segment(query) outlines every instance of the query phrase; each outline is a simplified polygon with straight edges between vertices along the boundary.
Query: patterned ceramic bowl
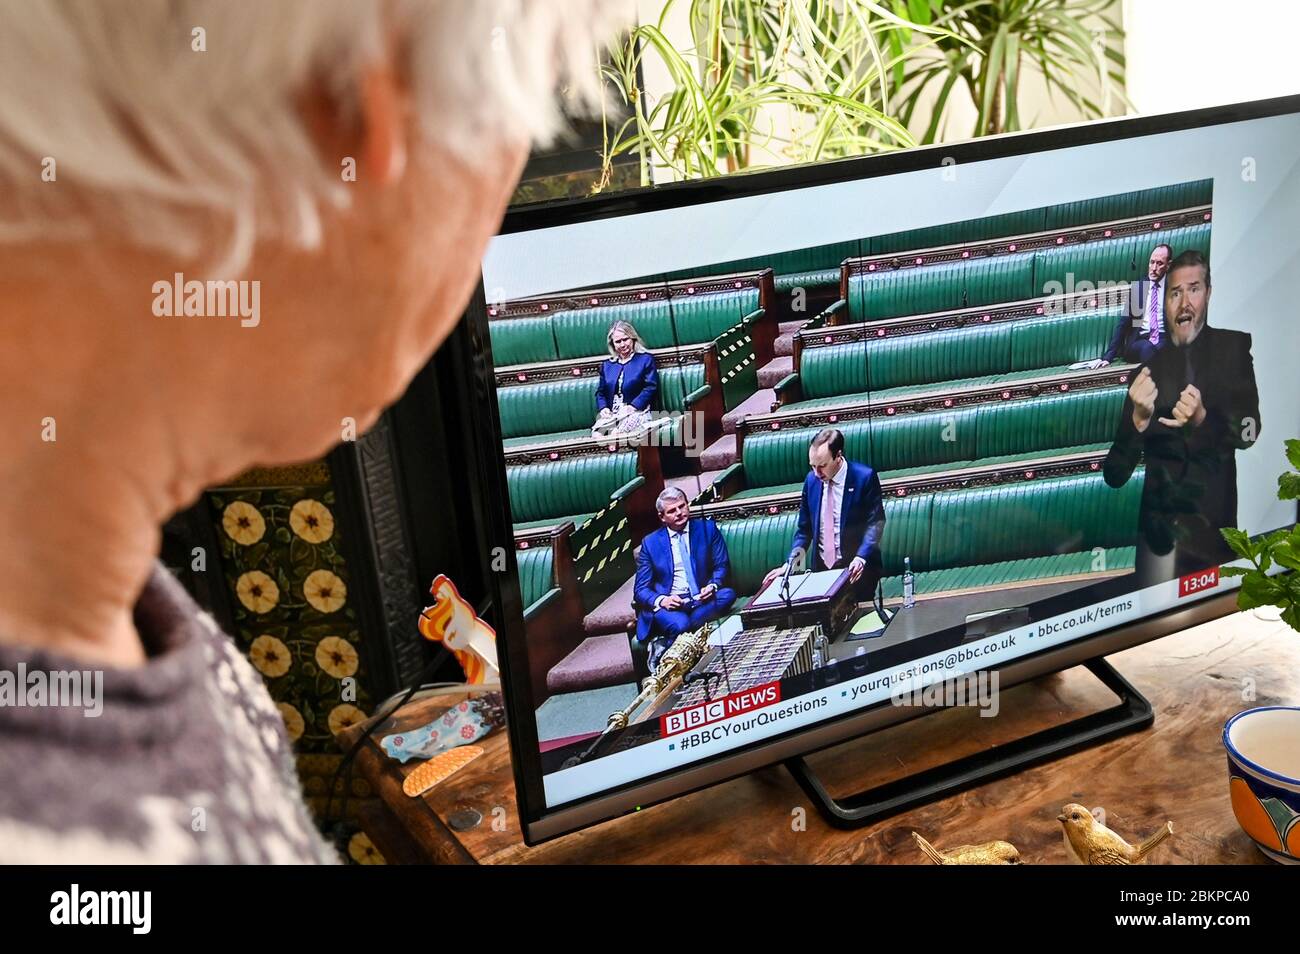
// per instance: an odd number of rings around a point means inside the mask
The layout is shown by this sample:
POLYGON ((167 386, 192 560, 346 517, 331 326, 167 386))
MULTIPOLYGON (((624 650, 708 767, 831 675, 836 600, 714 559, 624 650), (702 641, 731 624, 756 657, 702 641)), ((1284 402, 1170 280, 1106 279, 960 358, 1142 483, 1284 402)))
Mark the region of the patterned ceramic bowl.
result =
POLYGON ((1227 752, 1231 801, 1236 820, 1267 856, 1280 863, 1300 864, 1300 707, 1269 706, 1246 710, 1230 718, 1224 727, 1223 740, 1227 752))

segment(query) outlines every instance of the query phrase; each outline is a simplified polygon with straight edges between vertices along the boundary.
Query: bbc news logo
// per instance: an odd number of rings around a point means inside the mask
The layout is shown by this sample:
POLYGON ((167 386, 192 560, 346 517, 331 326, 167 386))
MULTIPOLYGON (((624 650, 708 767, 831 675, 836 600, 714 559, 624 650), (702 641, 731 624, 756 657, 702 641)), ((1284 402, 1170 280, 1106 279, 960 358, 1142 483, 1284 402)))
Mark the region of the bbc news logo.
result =
POLYGON ((767 684, 716 699, 685 709, 673 711, 661 717, 661 736, 666 737, 692 730, 751 711, 773 705, 781 701, 781 692, 779 680, 767 684))

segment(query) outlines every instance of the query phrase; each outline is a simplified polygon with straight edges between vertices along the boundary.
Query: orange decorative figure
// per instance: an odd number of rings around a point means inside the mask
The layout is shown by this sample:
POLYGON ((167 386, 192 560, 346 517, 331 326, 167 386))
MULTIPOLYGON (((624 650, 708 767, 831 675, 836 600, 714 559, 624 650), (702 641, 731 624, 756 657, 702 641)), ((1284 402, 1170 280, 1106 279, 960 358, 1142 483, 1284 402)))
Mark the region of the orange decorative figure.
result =
POLYGON ((418 624, 419 632, 429 640, 444 643, 452 652, 465 673, 467 684, 480 684, 497 681, 499 677, 494 629, 477 616, 473 608, 459 593, 453 582, 442 573, 433 580, 430 592, 436 602, 422 610, 418 624))

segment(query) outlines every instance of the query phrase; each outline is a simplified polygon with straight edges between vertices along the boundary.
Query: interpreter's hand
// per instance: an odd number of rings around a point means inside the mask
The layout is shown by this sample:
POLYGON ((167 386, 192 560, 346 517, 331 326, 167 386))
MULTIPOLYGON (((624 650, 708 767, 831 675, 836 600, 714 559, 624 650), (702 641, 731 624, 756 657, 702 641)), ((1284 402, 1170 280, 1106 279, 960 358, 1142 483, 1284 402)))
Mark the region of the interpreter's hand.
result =
POLYGON ((610 419, 613 415, 611 408, 602 408, 599 412, 597 418, 598 421, 604 421, 610 419))
POLYGON ((786 569, 786 563, 769 571, 764 578, 760 589, 765 587, 784 574, 786 569))
POLYGON ((1193 385, 1189 384, 1183 390, 1172 412, 1173 418, 1160 418, 1159 422, 1169 427, 1183 427, 1189 423, 1194 427, 1199 427, 1204 420, 1206 413, 1199 390, 1193 385))
POLYGON ((702 588, 696 596, 699 601, 706 601, 713 598, 718 589, 716 584, 710 583, 702 588))
POLYGON ((669 595, 660 602, 660 608, 667 610, 677 610, 683 605, 684 601, 682 597, 678 595, 669 595))
POLYGON ((1155 403, 1158 396, 1158 390, 1147 367, 1143 367, 1130 386, 1128 393, 1134 407, 1132 417, 1135 429, 1140 433, 1145 431, 1154 413, 1155 403))
POLYGON ((856 583, 863 573, 866 565, 864 558, 856 557, 849 563, 849 579, 850 583, 856 583))

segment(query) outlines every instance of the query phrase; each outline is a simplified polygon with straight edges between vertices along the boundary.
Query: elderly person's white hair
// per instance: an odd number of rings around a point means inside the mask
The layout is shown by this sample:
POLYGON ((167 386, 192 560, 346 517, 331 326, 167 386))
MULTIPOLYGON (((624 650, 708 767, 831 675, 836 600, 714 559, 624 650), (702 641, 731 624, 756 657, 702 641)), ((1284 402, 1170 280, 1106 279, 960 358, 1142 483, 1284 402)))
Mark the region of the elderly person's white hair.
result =
POLYGON ((562 126, 555 90, 563 87, 577 108, 589 107, 599 92, 598 52, 631 12, 627 0, 42 0, 0 0, 0 197, 0 242, 89 235, 107 220, 123 236, 189 257, 223 254, 225 268, 241 264, 257 240, 272 239, 311 249, 321 240, 321 204, 346 205, 349 193, 339 167, 322 163, 295 101, 309 82, 324 83, 343 109, 356 114, 362 73, 390 48, 396 69, 409 85, 424 135, 472 163, 476 153, 503 139, 548 141, 562 126), (60 189, 46 180, 52 175, 76 189, 60 189))

